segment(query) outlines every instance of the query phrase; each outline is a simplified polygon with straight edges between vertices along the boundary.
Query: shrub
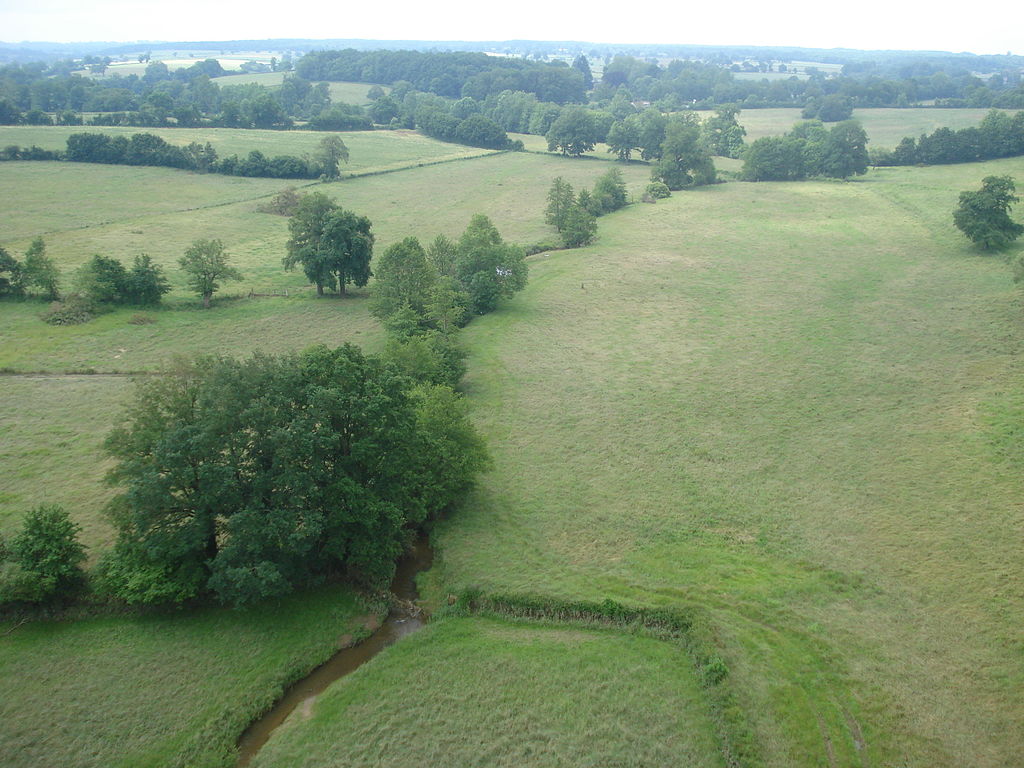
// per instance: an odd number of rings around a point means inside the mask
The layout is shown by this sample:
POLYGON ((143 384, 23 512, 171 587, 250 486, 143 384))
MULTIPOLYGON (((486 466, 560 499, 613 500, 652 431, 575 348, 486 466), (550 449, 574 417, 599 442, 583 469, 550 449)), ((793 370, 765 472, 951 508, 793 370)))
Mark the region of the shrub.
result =
POLYGON ((290 186, 275 195, 268 201, 258 206, 257 211, 263 213, 284 216, 291 216, 295 214, 298 209, 299 203, 304 195, 299 193, 295 187, 290 186))
POLYGON ((76 325, 90 321, 94 317, 96 312, 93 302, 87 297, 77 293, 73 293, 65 297, 63 301, 52 302, 47 310, 41 315, 41 319, 45 322, 52 325, 76 325))
POLYGON ((666 184, 660 181, 652 181, 645 189, 645 194, 654 200, 663 199, 671 196, 671 192, 666 184))
POLYGON ((8 587, 12 585, 31 593, 31 602, 41 602, 47 599, 68 596, 81 586, 83 574, 79 566, 85 559, 85 552, 77 537, 80 527, 72 521, 64 509, 56 505, 44 505, 31 510, 26 517, 21 531, 9 544, 10 559, 23 573, 19 574, 13 569, 7 568, 8 587))

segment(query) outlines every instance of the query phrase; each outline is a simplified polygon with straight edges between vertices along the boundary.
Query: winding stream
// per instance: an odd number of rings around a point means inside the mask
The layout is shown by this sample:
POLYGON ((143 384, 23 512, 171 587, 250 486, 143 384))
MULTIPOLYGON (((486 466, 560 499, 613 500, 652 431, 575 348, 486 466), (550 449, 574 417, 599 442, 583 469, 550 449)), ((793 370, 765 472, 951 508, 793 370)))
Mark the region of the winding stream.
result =
POLYGON ((392 593, 399 599, 381 626, 369 637, 361 643, 339 651, 330 659, 307 676, 292 685, 271 709, 247 728, 238 741, 239 753, 236 768, 246 767, 270 737, 273 731, 284 722, 293 711, 300 706, 309 711, 316 699, 330 684, 353 671, 397 640, 421 628, 425 623, 425 618, 412 609, 412 602, 418 598, 415 575, 431 566, 433 553, 425 537, 417 541, 412 550, 399 561, 391 589, 392 593))

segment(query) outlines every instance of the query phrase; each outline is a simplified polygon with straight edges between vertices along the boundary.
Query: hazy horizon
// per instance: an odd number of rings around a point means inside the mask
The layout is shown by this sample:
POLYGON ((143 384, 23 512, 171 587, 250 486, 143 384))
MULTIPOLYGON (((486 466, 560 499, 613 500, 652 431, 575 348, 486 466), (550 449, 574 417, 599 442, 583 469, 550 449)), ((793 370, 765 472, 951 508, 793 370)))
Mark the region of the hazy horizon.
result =
POLYGON ((692 8, 657 2, 649 4, 638 13, 607 18, 528 0, 516 4, 515 8, 495 8, 495 13, 507 16, 496 21, 482 17, 480 6, 467 0, 454 0, 441 9, 400 1, 381 13, 377 7, 342 7, 320 0, 304 4, 302 14, 255 13, 251 6, 232 0, 214 5, 193 0, 184 0, 171 6, 152 6, 152 12, 126 0, 98 0, 87 6, 71 0, 39 0, 31 4, 20 2, 0 9, 0 32, 7 43, 86 43, 90 42, 139 43, 281 39, 285 38, 476 42, 513 40, 548 41, 575 41, 602 44, 753 46, 959 52, 1006 54, 1020 44, 1018 5, 999 0, 974 17, 922 13, 916 8, 873 0, 859 3, 857 14, 823 21, 827 6, 802 0, 787 5, 784 10, 745 0, 731 4, 725 12, 718 7, 692 8))

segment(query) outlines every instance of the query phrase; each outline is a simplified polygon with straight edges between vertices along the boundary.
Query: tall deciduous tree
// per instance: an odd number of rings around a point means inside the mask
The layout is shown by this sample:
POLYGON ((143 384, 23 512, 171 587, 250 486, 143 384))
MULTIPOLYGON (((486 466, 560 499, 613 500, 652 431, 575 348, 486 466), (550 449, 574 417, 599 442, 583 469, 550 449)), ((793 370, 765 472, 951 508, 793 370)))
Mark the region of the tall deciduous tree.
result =
POLYGON ((1024 233, 1024 226, 1012 220, 1009 214, 1013 204, 1020 200, 1015 194, 1015 184, 1011 176, 988 176, 983 179, 981 189, 974 191, 965 191, 960 194, 958 206, 953 215, 955 225, 973 242, 988 250, 999 250, 1005 248, 1024 233))
POLYGON ((317 286, 318 295, 323 295, 325 287, 339 290, 343 295, 349 282, 361 287, 366 285, 371 274, 370 265, 374 240, 369 219, 343 209, 322 193, 313 193, 303 197, 296 212, 289 221, 290 238, 287 244, 288 253, 282 261, 287 270, 300 263, 309 281, 317 286))
POLYGON ((212 296, 220 288, 220 282, 226 280, 242 280, 242 274, 231 265, 222 242, 217 239, 212 240, 200 239, 193 242, 179 261, 180 266, 187 273, 187 282, 190 288, 201 296, 204 308, 209 308, 212 296))

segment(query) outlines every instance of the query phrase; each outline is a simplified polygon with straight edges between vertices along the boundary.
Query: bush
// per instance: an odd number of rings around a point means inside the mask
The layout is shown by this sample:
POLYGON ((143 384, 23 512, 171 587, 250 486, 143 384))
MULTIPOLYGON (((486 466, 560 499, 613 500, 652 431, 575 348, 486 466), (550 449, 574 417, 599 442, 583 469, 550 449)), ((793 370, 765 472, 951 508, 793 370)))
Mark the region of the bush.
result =
POLYGON ((277 194, 268 201, 258 206, 257 211, 263 213, 284 216, 291 216, 295 214, 304 195, 299 193, 295 187, 289 186, 277 194))
POLYGON ((645 189, 645 194, 653 200, 663 199, 671 196, 671 192, 666 184, 660 181, 652 181, 645 189))
POLYGON ((64 509, 56 505, 43 505, 30 511, 24 520, 22 530, 10 543, 8 561, 14 564, 14 569, 8 565, 4 570, 4 590, 23 595, 19 599, 28 602, 42 602, 51 598, 68 597, 81 586, 84 577, 79 565, 85 560, 85 552, 77 537, 80 527, 72 521, 64 509))
POLYGON ((73 293, 65 297, 63 301, 52 302, 47 310, 41 315, 41 319, 48 324, 61 326, 82 324, 88 322, 95 316, 96 312, 93 302, 87 297, 77 293, 73 293))

